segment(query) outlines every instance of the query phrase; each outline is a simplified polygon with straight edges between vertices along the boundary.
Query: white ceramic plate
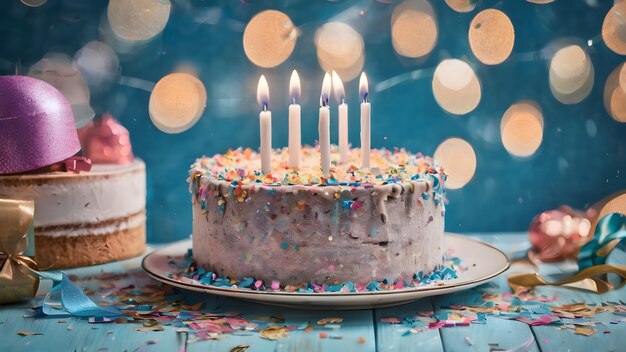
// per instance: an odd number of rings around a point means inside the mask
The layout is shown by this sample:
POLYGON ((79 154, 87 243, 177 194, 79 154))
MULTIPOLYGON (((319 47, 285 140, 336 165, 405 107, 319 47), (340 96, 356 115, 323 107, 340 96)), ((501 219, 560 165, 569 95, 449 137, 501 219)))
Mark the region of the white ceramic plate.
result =
POLYGON ((191 240, 180 241, 166 246, 149 254, 143 259, 142 266, 149 275, 157 280, 170 285, 189 290, 230 297, 266 304, 305 309, 365 309, 397 305, 425 297, 449 293, 467 289, 487 282, 508 269, 510 262, 505 254, 491 245, 464 236, 452 234, 446 234, 446 245, 453 255, 460 258, 467 270, 458 273, 458 278, 444 281, 444 286, 436 286, 432 284, 410 288, 386 291, 345 293, 339 292, 313 293, 258 291, 246 289, 210 286, 177 280, 170 277, 172 270, 170 263, 173 258, 181 258, 191 246, 191 240))

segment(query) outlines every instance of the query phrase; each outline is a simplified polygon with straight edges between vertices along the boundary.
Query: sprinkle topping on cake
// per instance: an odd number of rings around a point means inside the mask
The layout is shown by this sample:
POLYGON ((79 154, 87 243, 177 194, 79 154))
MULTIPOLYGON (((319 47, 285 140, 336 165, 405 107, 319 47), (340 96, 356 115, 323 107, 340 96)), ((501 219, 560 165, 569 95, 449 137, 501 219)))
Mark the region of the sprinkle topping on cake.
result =
MULTIPOLYGON (((260 183, 266 185, 327 185, 372 186, 407 182, 421 179, 431 175, 441 181, 445 180, 445 172, 433 159, 420 153, 413 154, 403 149, 390 150, 380 149, 372 149, 371 154, 371 168, 367 170, 359 168, 360 160, 360 149, 356 148, 351 150, 348 161, 345 165, 337 165, 334 161, 328 178, 323 177, 319 163, 319 147, 304 146, 301 152, 301 167, 298 171, 287 167, 289 153, 287 148, 274 150, 272 157, 272 172, 268 173, 261 172, 261 166, 260 155, 251 148, 230 150, 223 154, 218 154, 210 158, 206 157, 199 158, 191 167, 190 174, 192 180, 206 175, 211 178, 228 182, 236 181, 242 185, 260 183)), ((339 160, 338 148, 334 145, 331 149, 331 160, 339 160)))

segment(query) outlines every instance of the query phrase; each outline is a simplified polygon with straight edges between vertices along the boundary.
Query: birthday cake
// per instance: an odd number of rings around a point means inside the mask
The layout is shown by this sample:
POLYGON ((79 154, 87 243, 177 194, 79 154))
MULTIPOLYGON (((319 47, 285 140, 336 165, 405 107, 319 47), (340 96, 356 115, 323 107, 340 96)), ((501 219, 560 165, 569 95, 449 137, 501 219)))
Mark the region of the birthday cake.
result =
MULTIPOLYGON (((360 149, 352 149, 345 167, 332 166, 329 177, 323 178, 319 166, 319 148, 305 146, 302 150, 302 167, 296 171, 287 167, 288 149, 272 150, 272 173, 262 173, 260 155, 250 149, 230 150, 226 153, 198 159, 191 167, 189 179, 193 212, 193 258, 198 265, 219 275, 236 280, 250 278, 273 285, 332 284, 343 282, 366 283, 378 280, 413 280, 419 272, 428 273, 442 263, 444 252, 444 172, 431 158, 401 150, 371 150, 371 168, 364 170, 349 165, 359 165, 360 149)), ((332 160, 338 160, 338 150, 334 145, 331 149, 332 160)))

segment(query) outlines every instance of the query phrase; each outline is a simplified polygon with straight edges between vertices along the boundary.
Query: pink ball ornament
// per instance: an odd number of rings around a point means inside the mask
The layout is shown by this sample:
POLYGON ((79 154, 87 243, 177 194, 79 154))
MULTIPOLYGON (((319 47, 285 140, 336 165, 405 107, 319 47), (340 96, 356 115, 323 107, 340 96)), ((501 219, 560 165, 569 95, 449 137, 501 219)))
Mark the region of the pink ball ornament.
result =
POLYGON ((532 220, 529 231, 529 239, 533 246, 529 254, 532 260, 544 262, 551 262, 577 258, 580 248, 592 238, 591 229, 591 223, 589 219, 593 216, 593 209, 585 212, 575 210, 567 206, 562 206, 558 209, 545 211, 538 215, 532 220))
POLYGON ((26 76, 0 76, 0 174, 21 173, 38 169, 63 161, 73 156, 80 150, 80 146, 71 106, 61 92, 46 82, 26 76))

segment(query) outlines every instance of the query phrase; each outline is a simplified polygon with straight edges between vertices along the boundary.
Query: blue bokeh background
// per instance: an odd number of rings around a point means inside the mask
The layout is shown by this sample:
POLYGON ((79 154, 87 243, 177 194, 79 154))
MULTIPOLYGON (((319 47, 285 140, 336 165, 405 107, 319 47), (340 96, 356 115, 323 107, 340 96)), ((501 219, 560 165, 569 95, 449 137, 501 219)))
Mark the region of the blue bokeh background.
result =
MULTIPOLYGON (((437 45, 430 55, 420 60, 403 59, 394 52, 390 38, 390 18, 397 1, 316 1, 294 0, 270 1, 216 1, 172 0, 172 10, 168 24, 162 34, 129 58, 121 57, 121 80, 110 89, 92 95, 92 105, 97 113, 111 112, 130 130, 135 153, 146 161, 148 168, 148 228, 150 241, 169 241, 185 237, 191 232, 191 209, 186 180, 188 166, 198 156, 218 153, 235 146, 258 146, 258 109, 255 99, 257 81, 260 74, 265 74, 270 84, 274 127, 274 146, 285 146, 287 142, 287 90, 291 69, 298 69, 303 85, 303 143, 314 144, 317 132, 317 105, 323 72, 318 63, 313 39, 315 30, 328 21, 342 21, 351 25, 363 36, 365 43, 365 69, 371 85, 404 74, 405 79, 389 89, 372 89, 372 146, 377 147, 402 147, 432 155, 438 144, 453 135, 468 140, 477 154, 477 167, 474 177, 463 189, 448 191, 447 231, 478 232, 525 230, 535 213, 564 204, 583 209, 613 192, 626 188, 626 124, 613 121, 603 106, 604 84, 609 73, 625 59, 607 48, 600 34, 603 20, 613 2, 600 0, 558 0, 548 5, 538 5, 523 0, 479 1, 476 9, 469 13, 456 13, 441 0, 431 0, 437 16, 439 32, 437 45), (144 82, 147 87, 182 64, 195 67, 207 90, 207 107, 200 121, 188 131, 174 135, 163 133, 153 126, 148 115, 149 92, 127 82, 144 82), (580 104, 562 105, 551 95, 548 80, 549 59, 541 50, 564 37, 584 44, 592 40, 588 51, 595 67, 595 82, 591 94, 580 104), (247 22, 258 12, 268 8, 278 9, 288 14, 301 33, 292 56, 278 67, 269 70, 256 67, 245 56, 242 46, 243 31, 247 22), (431 87, 432 71, 445 58, 461 58, 470 62, 482 83, 482 99, 477 109, 462 117, 449 115, 436 104, 431 87), (484 66, 472 54, 466 37, 469 24, 475 14, 488 7, 498 8, 509 16, 515 28, 515 46, 509 59, 497 66, 484 66), (522 159, 511 156, 503 147, 499 131, 502 114, 512 103, 528 99, 534 100, 542 107, 544 122, 543 143, 533 157, 522 159)), ((39 8, 30 8, 15 0, 2 0, 0 4, 0 74, 27 73, 28 67, 50 52, 61 52, 71 56, 87 42, 102 39, 99 26, 108 1, 51 0, 39 8)), ((345 83, 349 102, 352 106, 350 140, 358 145, 357 84, 356 80, 345 83)))

